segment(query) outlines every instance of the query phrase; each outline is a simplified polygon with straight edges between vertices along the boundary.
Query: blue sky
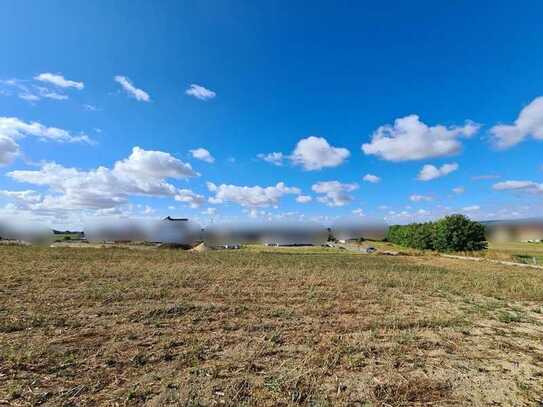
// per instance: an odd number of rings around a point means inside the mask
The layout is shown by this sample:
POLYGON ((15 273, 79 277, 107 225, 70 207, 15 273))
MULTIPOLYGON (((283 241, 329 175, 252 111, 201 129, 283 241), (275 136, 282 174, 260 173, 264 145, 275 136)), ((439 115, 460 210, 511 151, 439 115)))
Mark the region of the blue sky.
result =
POLYGON ((105 216, 138 217, 186 216, 207 222, 211 219, 304 217, 324 220, 351 214, 386 219, 390 224, 429 219, 459 211, 478 219, 542 216, 543 178, 543 96, 542 3, 537 1, 516 2, 356 2, 228 1, 3 1, 0 15, 0 217, 23 216, 57 225, 78 226, 86 219, 105 216))

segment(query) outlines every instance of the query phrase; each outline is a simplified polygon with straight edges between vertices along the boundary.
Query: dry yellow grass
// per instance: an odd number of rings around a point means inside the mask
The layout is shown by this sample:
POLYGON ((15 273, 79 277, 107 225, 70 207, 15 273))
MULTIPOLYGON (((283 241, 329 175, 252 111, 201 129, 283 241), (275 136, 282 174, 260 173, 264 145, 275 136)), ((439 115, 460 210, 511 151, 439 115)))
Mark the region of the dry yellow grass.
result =
POLYGON ((359 255, 328 249, 257 249, 195 253, 176 250, 156 250, 0 247, 0 401, 11 405, 213 405, 353 405, 364 406, 435 405, 539 405, 543 392, 543 273, 536 271, 432 257, 359 255))

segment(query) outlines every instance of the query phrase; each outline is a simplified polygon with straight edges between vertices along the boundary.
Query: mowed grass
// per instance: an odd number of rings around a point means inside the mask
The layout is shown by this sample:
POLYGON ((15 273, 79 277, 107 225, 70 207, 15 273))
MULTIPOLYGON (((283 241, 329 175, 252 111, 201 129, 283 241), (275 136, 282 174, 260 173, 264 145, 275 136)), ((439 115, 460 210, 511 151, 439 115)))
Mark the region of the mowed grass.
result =
POLYGON ((15 405, 263 405, 318 405, 383 406, 418 405, 539 405, 543 392, 543 272, 428 256, 396 256, 359 255, 332 249, 251 249, 197 253, 175 250, 88 249, 76 248, 0 247, 0 403, 15 405))

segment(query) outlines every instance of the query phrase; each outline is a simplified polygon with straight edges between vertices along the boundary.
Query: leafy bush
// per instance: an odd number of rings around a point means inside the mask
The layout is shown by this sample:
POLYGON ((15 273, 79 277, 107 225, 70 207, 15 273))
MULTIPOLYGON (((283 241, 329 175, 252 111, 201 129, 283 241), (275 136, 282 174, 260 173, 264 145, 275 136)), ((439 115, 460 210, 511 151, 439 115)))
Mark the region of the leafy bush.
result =
POLYGON ((387 240, 393 243, 403 246, 423 250, 454 251, 472 251, 485 249, 487 246, 484 233, 484 226, 477 222, 472 221, 463 215, 450 215, 434 223, 430 222, 426 223, 415 223, 407 225, 395 225, 390 227, 388 233, 387 240))
POLYGON ((485 237, 485 229, 483 225, 477 222, 472 221, 463 215, 452 215, 444 218, 435 223, 434 228, 434 236, 433 240, 435 249, 439 251, 472 251, 487 249, 487 243, 485 237))
POLYGON ((433 249, 433 227, 432 223, 417 223, 413 224, 401 226, 397 225, 391 226, 386 239, 391 242, 402 246, 411 247, 422 250, 433 249))

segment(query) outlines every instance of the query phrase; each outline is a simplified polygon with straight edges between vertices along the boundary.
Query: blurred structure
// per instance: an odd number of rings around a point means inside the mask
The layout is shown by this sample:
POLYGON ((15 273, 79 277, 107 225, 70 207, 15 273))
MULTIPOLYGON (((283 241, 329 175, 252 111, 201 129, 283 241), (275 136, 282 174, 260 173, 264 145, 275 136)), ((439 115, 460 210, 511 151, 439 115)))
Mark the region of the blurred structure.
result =
POLYGON ((87 226, 85 229, 85 234, 88 240, 97 241, 129 242, 131 241, 173 243, 182 245, 191 246, 202 240, 202 235, 200 225, 185 218, 174 218, 168 217, 158 221, 144 221, 126 220, 110 221, 87 226))
POLYGON ((539 242, 543 241, 543 219, 522 219, 520 220, 508 220, 486 221, 481 222, 485 227, 485 233, 488 240, 498 242, 516 241, 529 242, 539 242))
POLYGON ((339 219, 331 225, 330 231, 334 238, 341 242, 346 242, 350 240, 358 240, 362 238, 372 240, 383 240, 387 234, 388 228, 384 221, 370 218, 361 218, 357 216, 347 216, 339 219))
POLYGON ((245 222, 214 224, 204 229, 197 223, 186 218, 173 218, 169 216, 161 220, 110 219, 85 225, 84 232, 59 231, 20 221, 0 221, 0 238, 4 239, 46 243, 61 240, 84 239, 91 241, 114 242, 147 242, 176 244, 183 246, 193 246, 203 241, 209 246, 238 247, 243 244, 263 244, 277 246, 291 246, 322 245, 332 239, 345 240, 372 239, 377 240, 385 238, 387 227, 383 221, 368 220, 360 217, 351 217, 341 219, 329 227, 315 222, 303 221, 245 222))
POLYGON ((0 219, 0 240, 8 240, 19 241, 37 244, 45 244, 53 242, 53 234, 52 230, 44 226, 34 222, 30 222, 20 219, 15 220, 11 219, 0 219))
POLYGON ((325 243, 328 238, 328 233, 325 227, 316 223, 304 222, 287 222, 270 223, 243 223, 215 225, 211 225, 204 230, 203 239, 209 246, 217 246, 247 244, 261 244, 282 246, 305 245, 320 245, 325 243))

